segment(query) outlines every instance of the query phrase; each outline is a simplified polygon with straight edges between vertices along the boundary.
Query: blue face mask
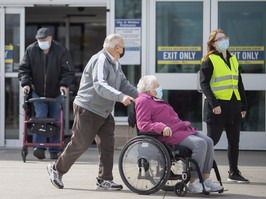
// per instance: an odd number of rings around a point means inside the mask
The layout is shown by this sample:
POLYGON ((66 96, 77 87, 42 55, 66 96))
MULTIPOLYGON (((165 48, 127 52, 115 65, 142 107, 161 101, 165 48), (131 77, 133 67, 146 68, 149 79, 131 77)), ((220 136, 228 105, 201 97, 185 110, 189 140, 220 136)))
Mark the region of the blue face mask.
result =
POLYGON ((163 91, 161 87, 159 87, 155 89, 156 93, 157 93, 155 97, 159 99, 162 99, 163 95, 163 91))
POLYGON ((43 50, 49 49, 50 48, 50 44, 49 41, 43 41, 45 42, 38 41, 38 43, 39 47, 43 50))
POLYGON ((218 42, 218 50, 223 51, 221 52, 225 52, 229 46, 229 40, 228 39, 224 39, 224 40, 218 42))

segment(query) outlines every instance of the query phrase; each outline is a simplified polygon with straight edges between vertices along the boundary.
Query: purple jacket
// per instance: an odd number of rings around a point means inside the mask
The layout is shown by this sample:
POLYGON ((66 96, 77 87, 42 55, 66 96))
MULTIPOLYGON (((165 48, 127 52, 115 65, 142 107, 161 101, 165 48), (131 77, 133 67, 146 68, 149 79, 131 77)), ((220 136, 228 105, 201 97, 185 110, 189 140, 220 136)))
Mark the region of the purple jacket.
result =
POLYGON ((172 129, 172 136, 170 137, 159 136, 158 139, 166 143, 171 144, 178 144, 188 136, 197 132, 197 129, 191 127, 189 121, 183 121, 179 119, 178 115, 170 105, 164 101, 156 99, 152 96, 147 93, 140 93, 138 97, 135 101, 136 117, 137 125, 138 129, 142 132, 155 132, 161 134, 164 128, 168 126, 172 129))

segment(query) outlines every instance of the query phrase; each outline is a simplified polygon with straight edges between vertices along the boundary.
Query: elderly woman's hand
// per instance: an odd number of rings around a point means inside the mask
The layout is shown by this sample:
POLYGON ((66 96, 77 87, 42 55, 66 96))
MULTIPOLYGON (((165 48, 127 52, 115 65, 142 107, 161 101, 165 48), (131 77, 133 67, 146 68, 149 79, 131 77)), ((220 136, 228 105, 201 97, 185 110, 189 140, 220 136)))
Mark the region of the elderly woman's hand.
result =
POLYGON ((165 127, 163 130, 163 136, 167 136, 171 137, 172 135, 172 131, 170 127, 165 127))

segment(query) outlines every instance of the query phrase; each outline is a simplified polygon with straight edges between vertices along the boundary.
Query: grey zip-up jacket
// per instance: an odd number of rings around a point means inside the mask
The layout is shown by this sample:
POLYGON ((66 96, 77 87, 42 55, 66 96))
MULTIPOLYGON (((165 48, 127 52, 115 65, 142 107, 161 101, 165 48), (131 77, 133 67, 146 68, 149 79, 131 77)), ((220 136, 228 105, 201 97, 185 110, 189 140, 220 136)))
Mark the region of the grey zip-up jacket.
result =
POLYGON ((108 53, 104 50, 102 50, 91 57, 84 70, 81 78, 80 85, 77 95, 74 101, 75 104, 105 118, 107 118, 112 111, 116 102, 122 102, 123 97, 126 95, 136 98, 138 95, 137 89, 129 83, 124 74, 121 68, 120 63, 112 59, 108 53))

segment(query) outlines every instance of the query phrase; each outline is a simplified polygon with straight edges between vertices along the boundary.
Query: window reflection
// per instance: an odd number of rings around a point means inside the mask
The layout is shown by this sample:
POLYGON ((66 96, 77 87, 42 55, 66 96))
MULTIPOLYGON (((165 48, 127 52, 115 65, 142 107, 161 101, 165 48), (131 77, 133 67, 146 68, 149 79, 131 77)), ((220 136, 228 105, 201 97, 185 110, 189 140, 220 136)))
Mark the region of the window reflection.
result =
MULTIPOLYGON (((19 123, 19 82, 17 76, 12 78, 5 78, 5 119, 5 139, 19 139, 19 133, 18 129, 19 123)), ((5 64, 5 72, 16 72, 18 69, 20 58, 19 52, 20 44, 20 14, 5 14, 5 47, 6 51, 5 64)))
POLYGON ((202 94, 197 91, 185 90, 164 90, 164 92, 163 99, 169 103, 174 109, 178 114, 181 120, 183 120, 190 121, 192 126, 198 129, 198 130, 202 130, 202 94))
POLYGON ((20 30, 19 21, 20 19, 19 14, 6 14, 5 17, 5 48, 6 52, 5 63, 5 71, 8 72, 14 72, 18 70, 19 62, 19 57, 20 37, 20 30))
MULTIPOLYGON (((115 3, 115 19, 141 19, 141 5, 142 1, 140 0, 116 0, 115 3)), ((141 65, 122 65, 122 69, 125 75, 129 81, 132 85, 136 86, 141 76, 141 65)), ((122 116, 127 116, 129 111, 132 109, 132 106, 125 107, 122 103, 116 103, 114 110, 114 116, 119 116, 124 117, 122 116)))
MULTIPOLYGON (((201 2, 197 3, 198 2, 156 2, 156 47, 183 47, 197 47, 201 48, 202 44, 203 32, 203 6, 201 2)), ((201 50, 196 51, 198 56, 195 58, 191 58, 191 61, 195 61, 198 63, 188 62, 190 61, 182 62, 182 58, 177 58, 174 63, 168 64, 158 64, 159 57, 157 53, 156 62, 156 73, 194 73, 198 72, 200 65, 200 60, 202 56, 202 48, 201 50), (175 63, 180 62, 182 63, 175 63)), ((181 52, 177 50, 176 52, 181 52)))
POLYGON ((241 126, 241 130, 244 131, 265 131, 265 91, 246 91, 247 98, 248 104, 248 108, 246 117, 243 121, 241 126))
POLYGON ((70 52, 72 56, 76 72, 82 72, 90 58, 99 51, 104 47, 102 45, 106 35, 106 25, 97 24, 97 25, 89 23, 71 23, 70 26, 70 52))
MULTIPOLYGON (((266 36, 265 33, 266 29, 265 22, 266 13, 265 15, 266 6, 266 2, 219 2, 218 19, 218 27, 222 28, 230 38, 230 46, 253 47, 263 47, 264 49, 266 36)), ((252 63, 245 63, 242 56, 237 57, 241 65, 242 69, 242 73, 265 73, 265 53, 263 49, 261 57, 250 61, 252 63), (262 64, 254 62, 258 59, 262 60, 264 63, 262 64), (244 61, 241 63, 242 59, 244 61)), ((257 50, 251 50, 255 52, 257 50)))
POLYGON ((19 139, 19 133, 18 129, 19 123, 19 84, 18 78, 6 78, 5 81, 5 128, 6 132, 5 137, 7 139, 19 139))

